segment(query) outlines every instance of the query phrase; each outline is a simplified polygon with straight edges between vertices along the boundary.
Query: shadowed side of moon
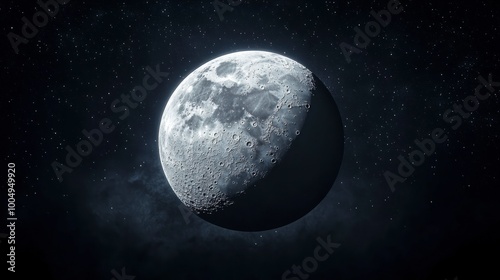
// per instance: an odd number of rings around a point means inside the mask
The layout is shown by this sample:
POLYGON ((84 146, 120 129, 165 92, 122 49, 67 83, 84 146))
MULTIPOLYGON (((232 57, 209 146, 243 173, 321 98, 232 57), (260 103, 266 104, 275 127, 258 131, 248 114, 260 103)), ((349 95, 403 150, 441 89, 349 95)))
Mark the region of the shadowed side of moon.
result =
POLYGON ((212 223, 225 228, 244 231, 259 231, 273 229, 290 223, 304 216, 320 203, 332 187, 339 171, 343 155, 344 143, 343 127, 340 114, 333 98, 324 84, 314 75, 315 88, 311 100, 311 105, 299 135, 293 142, 290 149, 279 163, 263 178, 247 189, 244 194, 234 198, 234 204, 210 214, 199 214, 200 217, 212 223))

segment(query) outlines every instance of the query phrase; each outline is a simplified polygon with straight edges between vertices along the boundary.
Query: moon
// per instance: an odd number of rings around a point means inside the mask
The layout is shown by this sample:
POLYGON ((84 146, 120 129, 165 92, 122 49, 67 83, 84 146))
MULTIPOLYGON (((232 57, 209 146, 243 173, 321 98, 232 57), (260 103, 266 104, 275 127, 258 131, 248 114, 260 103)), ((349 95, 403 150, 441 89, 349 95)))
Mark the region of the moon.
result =
POLYGON ((180 201, 199 216, 207 221, 228 229, 247 231, 256 231, 272 229, 288 224, 302 217, 319 204, 331 188, 339 170, 343 154, 343 131, 341 119, 336 104, 328 90, 311 71, 294 60, 278 54, 262 51, 241 51, 218 57, 202 65, 186 77, 171 95, 163 113, 159 130, 159 154, 162 167, 170 186, 180 201))

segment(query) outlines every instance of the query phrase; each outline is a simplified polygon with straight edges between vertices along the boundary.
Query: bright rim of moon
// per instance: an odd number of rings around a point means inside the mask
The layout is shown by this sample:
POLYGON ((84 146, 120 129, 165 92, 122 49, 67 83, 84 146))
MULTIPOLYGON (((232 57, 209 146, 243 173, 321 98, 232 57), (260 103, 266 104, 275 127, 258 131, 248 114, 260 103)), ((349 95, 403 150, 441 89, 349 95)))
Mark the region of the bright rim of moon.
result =
POLYGON ((212 60, 199 67, 183 80, 169 99, 162 117, 159 132, 159 151, 162 166, 171 187, 182 202, 196 213, 210 214, 232 204, 235 197, 241 195, 257 181, 263 178, 283 157, 300 131, 310 106, 311 96, 314 86, 313 73, 297 62, 281 55, 262 51, 243 51, 222 56, 212 60))

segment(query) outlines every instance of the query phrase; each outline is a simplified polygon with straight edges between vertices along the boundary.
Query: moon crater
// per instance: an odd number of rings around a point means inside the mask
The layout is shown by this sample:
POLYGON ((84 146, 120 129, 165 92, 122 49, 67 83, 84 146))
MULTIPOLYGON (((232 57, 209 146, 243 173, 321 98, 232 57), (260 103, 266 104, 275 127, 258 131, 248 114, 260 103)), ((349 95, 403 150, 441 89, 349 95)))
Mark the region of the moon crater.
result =
MULTIPOLYGON (((338 170, 343 151, 343 138, 341 122, 336 106, 328 91, 310 71, 296 61, 274 53, 258 51, 245 51, 222 56, 205 63, 185 78, 170 97, 162 117, 159 132, 159 151, 162 166, 170 186, 181 201, 202 218, 224 227, 243 230, 259 230, 271 228, 291 222, 311 210, 324 196, 331 186, 338 170), (314 157, 325 165, 332 164, 331 176, 323 171, 319 175, 328 179, 310 179, 311 184, 317 182, 320 186, 308 187, 306 181, 298 179, 290 184, 289 179, 294 177, 297 168, 307 172, 307 160, 312 161, 314 157), (335 131, 322 133, 307 123, 320 120, 323 115, 325 123, 331 123, 324 127, 335 131), (315 152, 308 156, 307 145, 319 145, 325 148, 324 153, 315 152), (278 208, 295 203, 300 203, 301 194, 304 202, 298 211, 278 208), (326 100, 323 105, 315 95, 319 85, 326 92, 320 97, 326 100), (291 150, 301 150, 305 154, 300 157, 290 158, 291 150), (325 143, 313 137, 326 137, 330 147, 325 143), (285 176, 281 182, 273 177, 285 176), (287 166, 289 171, 279 171, 287 166)), ((310 163, 316 169, 324 170, 316 164, 310 163)))

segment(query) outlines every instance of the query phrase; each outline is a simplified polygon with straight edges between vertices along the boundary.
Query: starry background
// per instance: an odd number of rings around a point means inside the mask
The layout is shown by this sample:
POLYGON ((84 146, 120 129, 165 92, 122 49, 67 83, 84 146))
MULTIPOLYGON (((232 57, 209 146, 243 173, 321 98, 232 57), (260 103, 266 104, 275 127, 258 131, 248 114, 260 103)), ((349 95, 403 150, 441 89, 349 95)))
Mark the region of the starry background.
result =
MULTIPOLYGON (((363 26, 371 20, 370 11, 387 8, 387 1, 244 1, 220 20, 210 0, 190 1, 73 1, 61 6, 58 14, 15 54, 7 38, 9 31, 20 35, 23 15, 30 19, 39 8, 35 1, 7 0, 0 3, 2 39, 0 61, 1 106, 6 115, 2 137, 2 165, 6 170, 8 161, 16 163, 17 277, 30 272, 44 279, 113 279, 112 270, 120 271, 123 267, 137 279, 280 279, 283 272, 312 254, 317 245, 316 238, 329 236, 340 246, 308 279, 461 279, 498 278, 500 209, 498 201, 499 129, 499 95, 495 92, 454 132, 442 119, 442 113, 475 91, 478 75, 493 74, 493 80, 500 80, 498 39, 500 16, 498 1, 401 1, 404 8, 360 54, 354 54, 348 64, 339 47, 342 41, 353 45, 354 27, 363 26), (209 60, 230 52, 255 49, 275 52, 294 59, 314 72, 330 90, 339 108, 344 125, 345 143, 344 159, 336 181, 327 197, 311 212, 296 222, 274 230, 250 233, 225 230, 192 216, 187 224, 178 208, 179 201, 170 189, 159 163, 157 133, 161 115, 171 93, 190 72, 209 60), (414 150, 413 140, 426 138, 435 127, 447 128, 448 138, 413 174, 392 193, 382 174, 397 169, 397 156, 414 150), (66 145, 74 146, 83 138, 82 129, 95 129, 102 118, 110 118, 117 127, 70 173, 65 173, 60 184, 51 166, 52 161, 64 162, 66 145), (124 121, 110 110, 110 103, 142 82, 146 66, 157 66, 169 75, 124 121)), ((2 276, 6 270, 6 241, 1 242, 2 276)), ((6 184, 2 184, 2 221, 6 215, 6 184)), ((0 279, 15 279, 10 273, 0 279)), ((0 233, 8 231, 3 225, 0 233)))

